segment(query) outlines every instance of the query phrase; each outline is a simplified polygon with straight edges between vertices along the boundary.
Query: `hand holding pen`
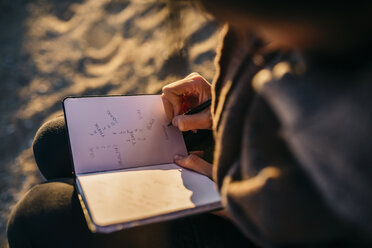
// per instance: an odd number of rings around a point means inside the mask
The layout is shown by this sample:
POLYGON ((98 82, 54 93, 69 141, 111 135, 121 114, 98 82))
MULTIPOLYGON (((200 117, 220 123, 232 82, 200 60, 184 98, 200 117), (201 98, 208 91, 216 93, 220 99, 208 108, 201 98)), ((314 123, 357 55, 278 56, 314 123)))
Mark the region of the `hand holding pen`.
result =
MULTIPOLYGON (((202 103, 194 108, 189 109, 191 110, 186 111, 182 111, 183 113, 183 115, 191 115, 199 113, 208 108, 210 108, 211 103, 211 99, 208 100, 202 103)), ((169 126, 173 125, 172 121, 167 125, 169 126)), ((183 103, 182 103, 183 105, 185 104, 183 103)))
MULTIPOLYGON (((193 73, 183 79, 163 87, 163 91, 162 98, 165 111, 168 118, 172 120, 172 124, 182 131, 196 130, 201 129, 211 129, 212 122, 211 117, 210 101, 211 97, 211 86, 203 77, 196 73, 193 73)), ((202 159, 203 151, 193 151, 187 156, 179 155, 175 154, 174 159, 175 163, 181 166, 198 172, 211 178, 213 165, 202 159)))
POLYGON ((164 108, 168 118, 172 121, 173 126, 177 127, 182 131, 202 129, 210 129, 212 124, 210 108, 211 90, 211 85, 202 77, 198 73, 193 73, 183 79, 168 85, 164 87, 162 97, 164 108))

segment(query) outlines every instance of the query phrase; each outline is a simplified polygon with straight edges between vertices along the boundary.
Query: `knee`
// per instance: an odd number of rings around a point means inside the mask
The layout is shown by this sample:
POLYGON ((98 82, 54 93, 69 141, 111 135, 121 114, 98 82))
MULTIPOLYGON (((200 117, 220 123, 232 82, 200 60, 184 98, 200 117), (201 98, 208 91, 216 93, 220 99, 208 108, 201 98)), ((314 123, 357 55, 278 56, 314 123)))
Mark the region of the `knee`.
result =
POLYGON ((72 168, 69 155, 69 150, 65 125, 64 117, 62 116, 47 122, 40 127, 35 136, 33 143, 33 148, 35 160, 40 170, 44 177, 48 179, 52 179, 64 177, 72 177, 72 168))
POLYGON ((8 221, 7 230, 8 241, 11 248, 16 247, 31 247, 31 243, 37 247, 39 247, 35 242, 40 244, 45 242, 49 237, 60 238, 56 235, 62 234, 58 225, 68 228, 69 223, 64 225, 64 222, 68 222, 71 218, 71 212, 72 206, 77 205, 74 197, 74 188, 71 181, 64 180, 64 181, 46 183, 34 186, 13 208, 8 221), (55 230, 57 233, 51 233, 51 230, 55 230), (46 233, 50 233, 48 237, 45 236, 46 233))
POLYGON ((65 122, 63 117, 58 117, 48 121, 41 126, 37 132, 34 138, 33 145, 34 154, 36 159, 43 157, 47 154, 52 151, 60 145, 67 145, 67 141, 65 140, 67 137, 65 126, 65 122))
POLYGON ((18 247, 28 247, 30 242, 30 239, 28 234, 25 230, 25 226, 24 222, 25 222, 21 215, 19 217, 15 210, 17 208, 15 207, 12 212, 8 220, 7 229, 7 235, 9 246, 9 247, 13 248, 18 247))
POLYGON ((13 208, 8 220, 7 229, 7 235, 10 248, 17 247, 31 247, 31 241, 34 237, 35 233, 35 227, 38 228, 38 223, 37 218, 40 214, 37 214, 37 210, 41 210, 39 204, 42 203, 42 199, 39 197, 42 195, 40 189, 43 186, 37 185, 28 192, 26 194, 13 208))

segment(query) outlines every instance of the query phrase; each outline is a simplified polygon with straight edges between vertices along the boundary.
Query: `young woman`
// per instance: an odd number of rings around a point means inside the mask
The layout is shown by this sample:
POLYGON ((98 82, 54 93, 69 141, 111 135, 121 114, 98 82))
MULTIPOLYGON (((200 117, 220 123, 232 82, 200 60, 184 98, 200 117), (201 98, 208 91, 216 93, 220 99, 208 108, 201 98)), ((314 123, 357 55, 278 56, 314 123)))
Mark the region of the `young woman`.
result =
POLYGON ((372 199, 370 194, 372 170, 370 153, 372 149, 371 78, 371 4, 359 3, 346 6, 339 4, 335 6, 307 1, 295 3, 263 1, 205 1, 197 3, 219 21, 227 24, 223 30, 224 38, 217 58, 218 71, 212 85, 196 73, 163 88, 163 103, 167 115, 180 130, 213 129, 215 144, 213 164, 206 162, 198 152, 185 157, 175 154, 175 163, 213 177, 222 195, 225 211, 214 214, 206 214, 178 220, 135 228, 106 235, 92 234, 87 230, 71 179, 58 179, 71 176, 63 117, 47 123, 39 130, 34 142, 35 159, 48 182, 35 187, 15 206, 8 227, 8 236, 10 247, 239 247, 254 247, 253 243, 261 247, 292 246, 339 246, 354 247, 371 245, 372 223, 372 199), (212 97, 212 108, 189 117, 180 115, 181 95, 197 95, 200 103, 212 97))

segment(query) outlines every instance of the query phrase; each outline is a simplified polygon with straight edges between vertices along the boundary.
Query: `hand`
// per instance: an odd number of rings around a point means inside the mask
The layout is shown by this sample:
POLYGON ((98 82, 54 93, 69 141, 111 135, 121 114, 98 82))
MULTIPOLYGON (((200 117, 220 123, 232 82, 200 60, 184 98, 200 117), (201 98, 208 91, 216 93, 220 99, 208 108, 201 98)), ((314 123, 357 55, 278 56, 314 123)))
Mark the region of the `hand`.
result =
MULTIPOLYGON (((202 151, 191 151, 189 156, 184 156, 176 155, 174 159, 174 162, 182 167, 190 169, 206 176, 212 179, 212 164, 209 163, 204 160, 200 157, 200 156, 204 155, 202 151)), ((213 214, 219 216, 228 220, 231 220, 231 217, 229 213, 225 210, 220 210, 211 212, 213 214)))
POLYGON ((163 91, 162 98, 164 107, 167 117, 171 120, 173 125, 179 128, 179 130, 184 131, 199 129, 210 129, 212 125, 211 112, 209 108, 199 113, 192 115, 182 115, 182 98, 184 95, 189 96, 195 96, 197 99, 197 105, 202 103, 211 98, 211 85, 201 76, 197 73, 192 73, 185 78, 165 86, 162 90, 163 91))
POLYGON ((210 178, 212 178, 212 164, 211 164, 199 157, 203 155, 203 151, 193 151, 189 153, 191 154, 187 156, 176 155, 174 158, 174 162, 180 166, 186 168, 190 169, 194 171, 204 175, 210 178))

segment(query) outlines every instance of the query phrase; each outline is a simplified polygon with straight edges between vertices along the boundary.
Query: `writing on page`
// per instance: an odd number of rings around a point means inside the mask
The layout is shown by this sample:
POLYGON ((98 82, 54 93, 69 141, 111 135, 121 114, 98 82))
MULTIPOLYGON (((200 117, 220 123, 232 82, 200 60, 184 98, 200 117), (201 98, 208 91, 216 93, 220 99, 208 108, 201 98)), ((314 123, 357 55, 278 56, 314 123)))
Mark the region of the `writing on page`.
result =
POLYGON ((69 131, 69 135, 72 151, 75 170, 82 172, 90 172, 134 167, 171 162, 175 154, 186 154, 186 150, 181 133, 176 128, 167 126, 168 120, 165 114, 160 96, 156 95, 148 95, 144 96, 127 96, 105 97, 72 98, 65 102, 66 119, 69 131))

